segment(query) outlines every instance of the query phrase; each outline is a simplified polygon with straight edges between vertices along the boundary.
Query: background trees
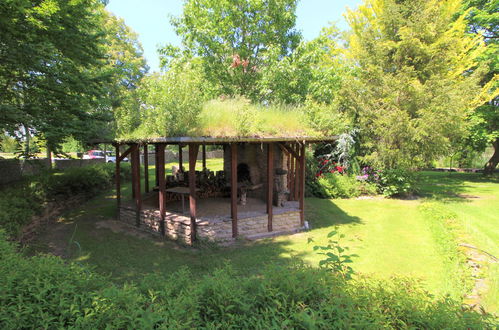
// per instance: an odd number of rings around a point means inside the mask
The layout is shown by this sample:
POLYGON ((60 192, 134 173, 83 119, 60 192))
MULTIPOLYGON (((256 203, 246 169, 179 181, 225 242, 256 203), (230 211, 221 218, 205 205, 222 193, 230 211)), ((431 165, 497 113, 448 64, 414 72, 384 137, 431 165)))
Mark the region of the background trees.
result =
POLYGON ((494 153, 491 158, 485 165, 485 173, 492 173, 499 162, 499 70, 499 5, 497 1, 483 0, 466 0, 463 4, 463 9, 467 10, 468 28, 469 33, 483 37, 486 46, 486 50, 478 60, 486 66, 487 71, 481 83, 491 90, 492 95, 491 99, 477 107, 470 116, 469 120, 470 124, 469 133, 465 141, 463 148, 472 148, 473 151, 483 152, 487 145, 492 145, 494 149, 494 153))
MULTIPOLYGON (((314 128, 332 134, 357 132, 355 151, 362 163, 382 168, 417 167, 429 164, 437 158, 466 148, 481 151, 490 143, 499 149, 497 85, 497 6, 493 0, 400 1, 365 0, 362 6, 346 14, 351 31, 343 35, 334 26, 326 27, 316 39, 304 42, 295 27, 297 0, 185 0, 183 14, 172 21, 183 43, 180 48, 169 45, 162 48, 163 72, 147 76, 148 71, 137 36, 123 21, 106 12, 100 0, 63 1, 59 0, 4 0, 0 6, 0 130, 8 135, 29 138, 34 135, 55 150, 68 137, 84 142, 93 138, 136 137, 143 135, 187 134, 196 124, 203 103, 213 98, 242 97, 269 108, 276 103, 303 111, 314 128)), ((489 172, 496 167, 499 157, 498 150, 486 167, 489 172)))
POLYGON ((0 122, 0 129, 18 133, 30 131, 43 137, 49 145, 55 146, 66 136, 71 135, 83 137, 88 132, 88 128, 99 116, 97 109, 98 102, 105 94, 105 85, 108 79, 107 73, 100 70, 105 64, 104 52, 102 46, 104 42, 104 32, 102 28, 102 12, 98 10, 102 4, 94 0, 65 1, 59 0, 45 0, 33 2, 26 0, 5 0, 0 6, 0 108, 2 115, 0 122))
MULTIPOLYGON (((182 39, 183 52, 193 56, 199 56, 202 61, 202 65, 206 79, 214 84, 218 89, 220 94, 232 96, 241 95, 257 100, 259 92, 257 86, 262 70, 268 63, 271 54, 280 57, 288 55, 297 47, 301 36, 295 28, 296 17, 295 12, 297 0, 187 0, 184 6, 183 14, 172 21, 178 34, 182 39)), ((168 54, 172 54, 171 48, 164 51, 168 54)))
POLYGON ((451 144, 465 134, 465 120, 482 91, 479 84, 484 74, 477 59, 483 54, 484 49, 480 39, 465 34, 467 26, 464 16, 455 17, 461 5, 458 0, 440 1, 389 1, 367 0, 358 10, 347 12, 347 19, 352 30, 347 51, 356 68, 355 74, 351 75, 345 87, 349 99, 354 100, 348 104, 361 130, 362 143, 366 161, 383 168, 411 167, 424 165, 447 153, 451 144))
POLYGON ((51 149, 57 150, 65 138, 70 136, 82 141, 97 137, 113 137, 108 124, 113 118, 113 111, 123 106, 127 93, 137 87, 137 83, 147 70, 136 37, 123 23, 107 13, 100 1, 94 0, 65 1, 61 0, 43 0, 34 2, 25 0, 5 0, 0 6, 0 108, 2 115, 0 119, 0 130, 7 131, 10 135, 28 139, 33 135, 39 136, 51 149))

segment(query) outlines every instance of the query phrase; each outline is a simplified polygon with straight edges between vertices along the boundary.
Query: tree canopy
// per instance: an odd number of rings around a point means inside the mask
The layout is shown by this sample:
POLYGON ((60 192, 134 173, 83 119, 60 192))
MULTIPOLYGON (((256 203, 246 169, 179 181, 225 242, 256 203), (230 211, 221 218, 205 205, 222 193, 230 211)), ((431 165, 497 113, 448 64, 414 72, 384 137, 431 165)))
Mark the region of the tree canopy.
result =
POLYGON ((467 26, 464 14, 456 17, 461 4, 459 0, 439 1, 394 1, 368 0, 356 10, 349 10, 346 16, 352 31, 349 41, 348 54, 356 68, 355 74, 351 75, 346 85, 348 98, 352 100, 349 105, 361 130, 366 161, 388 168, 421 166, 438 157, 446 154, 453 142, 465 134, 465 121, 482 91, 479 83, 484 76, 478 58, 485 52, 481 38, 464 34, 467 26))
POLYGON ((67 135, 84 136, 88 131, 88 126, 101 116, 97 109, 99 102, 105 94, 104 87, 109 78, 108 73, 101 70, 105 64, 105 55, 104 48, 105 34, 102 28, 103 17, 100 2, 93 0, 66 1, 60 0, 45 0, 34 2, 27 0, 5 0, 0 6, 0 108, 2 115, 0 122, 0 128, 13 133, 21 127, 43 135, 46 140, 53 144, 59 143, 67 135))
POLYGON ((92 138, 130 138, 195 134, 214 134, 271 135, 299 133, 355 135, 355 158, 364 164, 382 168, 413 168, 425 166, 443 156, 468 148, 479 152, 492 144, 497 150, 487 166, 489 173, 499 162, 498 113, 497 0, 366 0, 357 8, 346 13, 349 30, 341 33, 334 25, 326 26, 314 40, 304 40, 295 25, 297 0, 184 0, 182 14, 171 21, 181 40, 180 47, 166 45, 159 49, 163 72, 150 74, 137 36, 125 23, 105 10, 103 0, 63 0, 4 0, 0 6, 0 130, 5 138, 34 136, 56 150, 65 140, 86 141, 92 138), (281 123, 302 123, 304 127, 287 130, 281 123), (214 118, 227 124, 226 130, 214 124, 214 118), (264 124, 273 119, 275 126, 264 124))
POLYGON ((201 58, 206 79, 214 83, 220 93, 230 96, 241 95, 256 99, 259 93, 256 86, 261 76, 262 69, 267 65, 271 52, 280 57, 288 55, 297 47, 300 40, 300 34, 295 28, 296 17, 295 13, 297 0, 185 0, 182 16, 172 20, 177 33, 182 39, 182 50, 176 50, 171 47, 165 47, 162 52, 166 55, 176 55, 180 53, 189 56, 197 56, 201 58))

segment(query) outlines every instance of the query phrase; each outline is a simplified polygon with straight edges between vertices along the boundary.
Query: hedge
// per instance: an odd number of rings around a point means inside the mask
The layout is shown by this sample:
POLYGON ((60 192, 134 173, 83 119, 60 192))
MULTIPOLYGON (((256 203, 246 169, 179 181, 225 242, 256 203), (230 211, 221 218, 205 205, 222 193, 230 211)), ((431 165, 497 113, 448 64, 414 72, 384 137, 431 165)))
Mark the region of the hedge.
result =
POLYGON ((185 268, 168 276, 157 274, 145 276, 139 283, 130 283, 118 286, 105 277, 97 274, 78 264, 63 262, 59 257, 49 256, 22 257, 11 243, 6 241, 5 234, 0 232, 0 329, 34 328, 81 328, 92 329, 115 328, 159 329, 168 328, 250 328, 261 329, 284 328, 310 329, 315 328, 419 328, 430 329, 453 328, 492 328, 497 320, 490 315, 484 315, 461 306, 459 302, 446 298, 435 298, 412 281, 396 278, 390 281, 383 281, 365 278, 347 281, 321 269, 314 268, 298 263, 293 267, 273 266, 263 270, 257 275, 242 275, 237 273, 228 265, 208 275, 193 274, 185 268))
MULTIPOLYGON (((0 228, 3 228, 10 237, 14 239, 19 237, 24 226, 28 225, 32 221, 32 217, 37 214, 45 207, 47 203, 54 201, 63 201, 76 195, 90 198, 110 186, 114 179, 115 168, 114 164, 100 164, 79 168, 71 168, 61 172, 53 171, 48 171, 44 173, 27 177, 22 181, 0 191, 0 228)), ((121 173, 122 177, 128 177, 130 174, 130 166, 124 165, 121 173)))

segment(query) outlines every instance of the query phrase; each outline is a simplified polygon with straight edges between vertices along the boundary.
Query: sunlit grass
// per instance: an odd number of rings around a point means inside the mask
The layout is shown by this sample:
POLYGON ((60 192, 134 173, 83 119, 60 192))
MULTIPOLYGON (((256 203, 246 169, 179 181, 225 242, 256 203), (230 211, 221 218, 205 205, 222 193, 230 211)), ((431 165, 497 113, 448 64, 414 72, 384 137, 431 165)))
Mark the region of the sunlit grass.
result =
MULTIPOLYGON (((297 258, 316 267, 322 257, 313 252, 313 245, 323 245, 327 240, 327 235, 336 225, 346 237, 342 245, 351 247, 350 252, 358 254, 351 266, 358 272, 385 279, 395 275, 419 279, 424 287, 434 294, 449 294, 459 299, 465 292, 460 292, 453 266, 449 264, 441 245, 445 240, 447 233, 433 226, 432 221, 422 210, 421 205, 428 202, 443 210, 447 208, 459 216, 455 223, 461 227, 465 241, 497 256, 498 252, 499 202, 499 183, 495 180, 483 179, 477 174, 448 176, 443 173, 425 173, 421 192, 427 197, 417 200, 402 200, 381 198, 329 200, 311 198, 306 200, 306 218, 312 226, 310 231, 294 235, 278 237, 226 248, 207 247, 196 249, 180 247, 174 243, 150 237, 139 237, 113 232, 108 229, 96 229, 96 222, 114 218, 115 211, 114 191, 107 192, 66 216, 66 221, 78 225, 75 237, 82 247, 82 255, 89 256, 84 262, 93 266, 100 272, 112 275, 113 279, 119 282, 141 278, 144 274, 154 272, 168 274, 185 265, 201 275, 229 261, 241 273, 258 272, 265 263, 286 264, 297 258), (314 243, 308 243, 310 237, 314 243)), ((488 311, 498 311, 497 301, 499 289, 497 263, 484 270, 489 287, 482 300, 488 311)), ((222 170, 223 159, 207 159, 207 165, 212 170, 222 170)), ((122 196, 130 196, 131 190, 129 181, 122 186, 122 196)), ((149 167, 150 187, 155 183, 154 166, 149 167)), ((176 162, 170 162, 165 166, 168 173, 176 162)), ((66 242, 74 230, 68 227, 66 242)), ((457 241, 449 247, 457 249, 457 241)), ((201 161, 197 161, 197 169, 201 168, 201 161)))

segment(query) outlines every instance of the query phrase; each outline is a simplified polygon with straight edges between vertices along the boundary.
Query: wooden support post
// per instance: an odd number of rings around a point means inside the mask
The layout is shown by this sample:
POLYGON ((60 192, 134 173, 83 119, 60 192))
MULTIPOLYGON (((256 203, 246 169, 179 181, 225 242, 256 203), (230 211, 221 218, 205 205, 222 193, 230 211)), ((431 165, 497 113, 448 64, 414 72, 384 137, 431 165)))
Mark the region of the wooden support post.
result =
POLYGON ((196 173, 195 171, 197 156, 199 149, 199 144, 189 144, 189 195, 190 207, 191 229, 191 244, 193 244, 196 239, 196 230, 197 232, 196 223, 196 173))
POLYGON ((238 189, 237 182, 238 184, 237 177, 237 152, 238 148, 236 143, 232 143, 231 146, 231 206, 232 228, 232 235, 234 238, 238 236, 238 226, 237 221, 238 223, 237 210, 237 193, 238 189))
MULTIPOLYGON (((290 172, 291 164, 291 158, 292 158, 291 154, 287 154, 287 176, 286 174, 287 183, 286 181, 288 191, 290 191, 291 181, 291 176, 290 172)), ((289 199, 289 193, 288 195, 288 201, 289 199)))
POLYGON ((145 193, 148 193, 149 191, 149 174, 148 170, 149 165, 148 158, 149 156, 148 151, 148 147, 147 143, 145 143, 143 148, 144 156, 144 163, 143 161, 144 167, 144 187, 145 193))
POLYGON ((274 175, 274 144, 270 142, 267 146, 267 203, 268 225, 268 230, 270 233, 273 229, 272 225, 273 217, 273 197, 274 175))
POLYGON ((299 197, 300 179, 300 158, 299 154, 300 150, 299 149, 299 145, 296 145, 295 147, 298 158, 296 159, 295 166, 295 175, 294 194, 294 200, 297 201, 298 201, 299 197))
POLYGON ((117 212, 116 216, 117 220, 120 220, 120 216, 121 198, 121 180, 120 165, 119 154, 120 152, 119 145, 115 145, 116 160, 115 167, 115 174, 116 194, 117 208, 117 212))
POLYGON ((142 203, 141 196, 140 172, 140 149, 138 144, 135 144, 132 153, 132 185, 134 188, 134 198, 136 210, 136 223, 137 227, 140 226, 140 215, 142 203))
POLYGON ((161 233, 164 238, 165 234, 165 212, 166 214, 165 206, 166 198, 165 200, 166 195, 165 174, 165 144, 157 144, 156 147, 157 162, 156 163, 157 172, 157 176, 159 191, 159 204, 160 216, 161 220, 160 227, 161 233))
POLYGON ((300 223, 303 228, 304 224, 304 206, 305 184, 305 142, 301 145, 300 160, 300 167, 299 165, 300 172, 300 176, 299 174, 300 179, 299 194, 300 216, 300 223))
POLYGON ((204 143, 202 146, 202 161, 203 171, 207 170, 206 169, 206 146, 204 143))
POLYGON ((116 159, 120 161, 120 162, 124 160, 124 158, 130 154, 133 149, 133 146, 129 146, 129 148, 122 154, 116 159))
POLYGON ((132 198, 135 202, 136 190, 135 179, 134 166, 135 162, 134 155, 135 145, 130 145, 129 149, 124 153, 128 152, 130 156, 129 155, 129 159, 131 167, 131 182, 132 194, 132 198))
MULTIPOLYGON (((159 145, 155 145, 155 185, 159 187, 159 173, 158 175, 159 168, 159 164, 158 166, 159 160, 160 149, 159 145)), ((163 160, 164 158, 164 147, 163 149, 163 160)), ((164 166, 163 167, 164 169, 164 166)))
POLYGON ((180 144, 179 143, 178 148, 179 152, 178 150, 179 167, 180 171, 183 172, 183 162, 182 145, 180 144))
POLYGON ((290 193, 289 196, 289 200, 294 200, 295 180, 295 167, 296 159, 290 155, 290 168, 288 173, 289 177, 290 185, 289 189, 290 193))

